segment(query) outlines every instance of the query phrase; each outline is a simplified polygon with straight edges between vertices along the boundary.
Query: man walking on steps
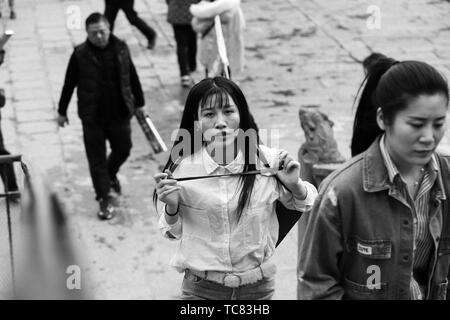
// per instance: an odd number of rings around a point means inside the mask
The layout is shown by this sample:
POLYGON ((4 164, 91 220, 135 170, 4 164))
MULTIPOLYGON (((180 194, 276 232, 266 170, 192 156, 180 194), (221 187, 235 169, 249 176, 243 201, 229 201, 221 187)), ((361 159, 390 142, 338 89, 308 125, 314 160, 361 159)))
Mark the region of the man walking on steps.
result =
POLYGON ((101 13, 93 13, 86 20, 87 40, 75 48, 70 59, 66 73, 58 109, 58 123, 62 128, 68 123, 67 110, 73 91, 77 86, 78 114, 82 123, 85 148, 92 180, 100 208, 97 216, 101 219, 110 219, 116 214, 112 205, 113 196, 110 189, 120 194, 121 188, 117 175, 120 167, 128 158, 132 146, 130 120, 134 113, 143 113, 143 107, 145 103, 141 84, 126 43, 111 34, 108 20, 101 13), (106 141, 110 141, 111 153, 106 158, 106 141))
POLYGON ((157 35, 153 28, 149 26, 139 17, 137 13, 134 9, 134 0, 105 0, 105 12, 104 14, 108 20, 111 26, 110 30, 113 31, 114 27, 114 23, 118 13, 119 9, 122 9, 126 16, 129 22, 137 28, 140 32, 144 34, 148 41, 148 48, 153 49, 155 45, 157 35))

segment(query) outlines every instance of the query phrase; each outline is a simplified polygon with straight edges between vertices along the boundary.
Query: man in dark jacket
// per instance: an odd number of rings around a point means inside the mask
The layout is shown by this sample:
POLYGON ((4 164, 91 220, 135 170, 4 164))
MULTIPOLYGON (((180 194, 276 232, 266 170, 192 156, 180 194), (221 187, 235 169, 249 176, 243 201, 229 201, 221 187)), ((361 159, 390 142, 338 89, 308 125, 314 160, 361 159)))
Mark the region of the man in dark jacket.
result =
POLYGON ((68 123, 67 110, 73 91, 77 86, 78 114, 82 123, 84 141, 90 172, 100 209, 98 215, 100 219, 111 219, 114 215, 114 208, 111 204, 112 196, 110 192, 111 188, 120 195, 121 189, 117 176, 120 167, 128 157, 132 146, 130 120, 134 113, 143 113, 144 98, 140 82, 126 43, 120 40, 110 32, 108 20, 101 13, 93 13, 86 20, 87 40, 75 48, 68 65, 58 110, 58 123, 62 128, 68 123), (106 158, 106 140, 110 142, 111 152, 106 158))

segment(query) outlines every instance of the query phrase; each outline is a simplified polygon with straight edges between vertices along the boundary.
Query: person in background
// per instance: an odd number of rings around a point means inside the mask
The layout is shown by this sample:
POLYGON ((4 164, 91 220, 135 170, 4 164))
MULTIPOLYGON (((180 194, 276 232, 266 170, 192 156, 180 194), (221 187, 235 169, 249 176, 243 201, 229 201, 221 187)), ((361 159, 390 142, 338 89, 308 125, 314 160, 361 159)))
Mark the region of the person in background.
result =
POLYGON ((87 40, 75 48, 69 61, 58 109, 58 123, 62 128, 68 123, 67 110, 73 91, 77 86, 78 108, 78 114, 82 122, 84 142, 91 176, 100 208, 97 216, 101 219, 111 219, 115 213, 113 204, 114 198, 111 189, 117 193, 121 194, 121 186, 117 176, 119 169, 129 156, 132 147, 130 119, 136 113, 144 114, 143 107, 145 103, 141 84, 126 43, 111 34, 108 20, 101 13, 92 13, 86 20, 87 40), (110 141, 111 153, 106 158, 106 141, 110 141))
POLYGON ((197 59, 197 35, 191 25, 192 16, 189 10, 190 5, 197 3, 201 0, 166 0, 168 7, 167 21, 172 25, 177 46, 177 58, 180 72, 181 84, 184 87, 190 87, 194 82, 191 75, 197 68, 196 57, 197 59))
POLYGON ((240 0, 224 0, 206 1, 204 0, 196 4, 190 5, 190 11, 193 16, 192 24, 195 31, 200 34, 199 60, 205 70, 205 77, 225 76, 225 67, 219 56, 218 47, 214 22, 215 16, 220 15, 222 30, 229 64, 228 68, 230 79, 240 75, 244 68, 244 40, 245 18, 240 4, 240 0))
MULTIPOLYGON (((10 19, 16 19, 17 17, 15 9, 15 0, 8 0, 8 4, 10 12, 10 19)), ((0 18, 2 17, 2 13, 0 10, 0 18)), ((2 2, 5 0, 1 0, 2 2)))
POLYGON ((105 10, 104 14, 109 22, 111 32, 113 32, 115 19, 116 19, 119 9, 122 9, 126 16, 129 22, 137 28, 141 32, 142 32, 147 39, 148 43, 148 49, 153 49, 155 46, 157 35, 154 29, 150 27, 147 23, 140 18, 137 13, 134 9, 134 0, 105 0, 105 10))

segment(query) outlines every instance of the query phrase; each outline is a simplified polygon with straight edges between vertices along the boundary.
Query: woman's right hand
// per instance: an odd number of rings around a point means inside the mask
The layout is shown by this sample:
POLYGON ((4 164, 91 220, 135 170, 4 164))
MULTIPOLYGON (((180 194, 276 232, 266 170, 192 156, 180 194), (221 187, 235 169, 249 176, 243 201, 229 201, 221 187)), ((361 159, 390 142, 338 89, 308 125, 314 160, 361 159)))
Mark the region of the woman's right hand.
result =
POLYGON ((163 173, 158 173, 153 176, 156 182, 156 191, 159 200, 170 206, 178 207, 179 201, 179 190, 182 188, 177 184, 177 180, 171 179, 173 178, 172 173, 168 169, 163 173))

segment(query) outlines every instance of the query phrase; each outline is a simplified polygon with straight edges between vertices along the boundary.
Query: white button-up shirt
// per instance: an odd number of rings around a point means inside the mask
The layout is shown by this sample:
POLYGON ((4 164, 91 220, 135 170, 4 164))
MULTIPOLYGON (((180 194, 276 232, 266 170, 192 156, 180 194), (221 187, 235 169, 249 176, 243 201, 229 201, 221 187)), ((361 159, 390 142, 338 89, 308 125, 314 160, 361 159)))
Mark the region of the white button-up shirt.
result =
MULTIPOLYGON (((165 219, 164 210, 160 210, 159 226, 164 235, 170 239, 181 240, 171 263, 179 272, 189 269, 202 271, 242 272, 256 267, 265 262, 273 255, 278 236, 278 222, 275 210, 276 200, 280 200, 286 208, 303 212, 310 209, 317 195, 317 189, 311 184, 304 181, 307 191, 307 197, 303 200, 297 199, 272 176, 256 175, 255 181, 249 204, 244 210, 238 222, 236 210, 240 193, 239 176, 213 178, 183 181, 177 182, 181 186, 179 208, 179 217, 176 223, 169 225, 165 219)), ((228 166, 220 166, 212 159, 205 149, 182 160, 174 173, 174 177, 179 178, 189 176, 211 175, 242 172, 244 166, 241 152, 228 166)), ((278 150, 260 146, 270 166, 274 167, 277 160, 278 150)), ((257 164, 257 168, 263 168, 262 164, 257 164)))

